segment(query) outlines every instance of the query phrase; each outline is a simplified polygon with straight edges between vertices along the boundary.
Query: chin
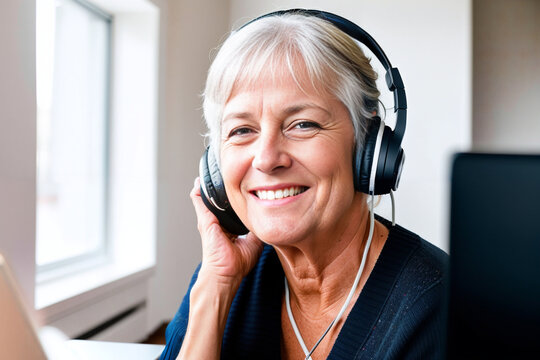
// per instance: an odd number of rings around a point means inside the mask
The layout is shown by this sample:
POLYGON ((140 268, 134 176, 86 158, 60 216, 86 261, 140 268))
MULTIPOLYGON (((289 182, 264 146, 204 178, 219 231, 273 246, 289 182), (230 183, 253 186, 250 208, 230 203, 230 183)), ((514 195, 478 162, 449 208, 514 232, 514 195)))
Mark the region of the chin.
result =
POLYGON ((271 222, 266 222, 268 223, 255 225, 252 232, 262 241, 267 244, 275 246, 286 245, 291 245, 306 237, 305 232, 300 228, 299 224, 285 224, 281 221, 278 225, 271 222))

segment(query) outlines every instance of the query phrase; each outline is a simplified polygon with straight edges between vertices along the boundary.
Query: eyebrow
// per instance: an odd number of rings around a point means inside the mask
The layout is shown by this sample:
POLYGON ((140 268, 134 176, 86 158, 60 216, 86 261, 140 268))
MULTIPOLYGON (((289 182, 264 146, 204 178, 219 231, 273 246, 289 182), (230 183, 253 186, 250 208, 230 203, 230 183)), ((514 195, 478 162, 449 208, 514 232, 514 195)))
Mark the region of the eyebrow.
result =
POLYGON ((294 105, 284 109, 282 112, 285 115, 289 116, 298 113, 307 109, 317 109, 322 111, 329 115, 330 115, 330 112, 325 108, 313 103, 304 103, 302 104, 294 105))
MULTIPOLYGON (((315 109, 320 110, 330 116, 330 112, 325 108, 313 103, 303 103, 301 104, 296 104, 288 107, 282 110, 281 113, 282 116, 290 116, 308 109, 315 109)), ((248 119, 252 117, 252 113, 248 111, 241 111, 237 112, 232 112, 228 114, 223 118, 222 123, 224 123, 229 120, 234 119, 248 119)))
POLYGON ((235 119, 248 119, 252 117, 252 114, 249 112, 245 112, 239 111, 241 112, 233 112, 228 114, 222 119, 222 123, 224 123, 228 120, 235 119))

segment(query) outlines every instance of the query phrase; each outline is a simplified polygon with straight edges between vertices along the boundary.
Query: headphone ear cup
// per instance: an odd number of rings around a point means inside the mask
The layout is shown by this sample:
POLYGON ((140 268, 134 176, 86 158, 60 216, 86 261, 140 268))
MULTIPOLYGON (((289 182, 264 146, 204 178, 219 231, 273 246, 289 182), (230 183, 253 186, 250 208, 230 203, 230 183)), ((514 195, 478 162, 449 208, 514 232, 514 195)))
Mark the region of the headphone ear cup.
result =
POLYGON ((400 145, 400 142, 395 141, 394 133, 388 128, 388 136, 386 135, 387 129, 385 129, 385 137, 382 144, 385 156, 384 161, 384 167, 379 175, 377 184, 378 188, 377 193, 381 193, 383 194, 390 193, 391 190, 397 190, 405 157, 403 150, 400 145))
POLYGON ((249 230, 246 228, 232 208, 228 200, 223 181, 217 162, 210 147, 207 147, 203 155, 200 160, 199 167, 199 175, 201 182, 201 197, 203 202, 206 206, 217 218, 221 226, 229 232, 238 235, 246 234, 249 230))
POLYGON ((205 183, 211 185, 207 187, 209 193, 208 195, 212 197, 217 207, 222 209, 226 209, 230 207, 229 201, 226 193, 224 184, 222 176, 219 167, 218 163, 214 155, 214 151, 208 146, 203 156, 206 158, 206 166, 208 173, 206 176, 209 180, 209 182, 205 183))
POLYGON ((371 174, 372 166, 374 162, 374 158, 376 151, 377 139, 381 121, 379 117, 375 117, 370 119, 366 133, 363 147, 357 146, 355 151, 354 168, 354 178, 355 190, 364 193, 369 194, 371 174))

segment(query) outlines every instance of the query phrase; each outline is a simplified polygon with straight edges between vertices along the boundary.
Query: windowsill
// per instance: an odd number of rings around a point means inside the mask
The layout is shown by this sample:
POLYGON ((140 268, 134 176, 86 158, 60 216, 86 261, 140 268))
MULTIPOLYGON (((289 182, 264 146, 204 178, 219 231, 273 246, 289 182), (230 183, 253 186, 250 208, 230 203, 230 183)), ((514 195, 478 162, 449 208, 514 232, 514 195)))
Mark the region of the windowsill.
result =
POLYGON ((97 301, 125 288, 141 282, 147 281, 154 271, 155 265, 152 261, 134 263, 129 264, 118 262, 105 264, 101 266, 40 284, 36 287, 35 300, 35 307, 38 312, 43 323, 48 324, 63 316, 76 311, 90 302, 97 301))

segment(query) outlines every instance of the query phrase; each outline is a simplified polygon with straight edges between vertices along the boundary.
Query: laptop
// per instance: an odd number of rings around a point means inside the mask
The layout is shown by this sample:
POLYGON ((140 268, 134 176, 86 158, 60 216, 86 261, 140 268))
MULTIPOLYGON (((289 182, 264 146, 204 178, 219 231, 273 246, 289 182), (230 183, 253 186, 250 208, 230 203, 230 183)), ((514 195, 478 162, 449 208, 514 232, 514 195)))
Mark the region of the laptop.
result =
POLYGON ((447 359, 517 359, 540 358, 540 155, 468 153, 457 153, 452 161, 450 217, 450 276, 447 315, 447 359))
POLYGON ((70 340, 64 333, 52 326, 38 326, 30 310, 26 308, 15 280, 11 273, 9 264, 0 252, 0 359, 33 360, 125 360, 153 360, 158 359, 165 345, 114 342, 87 340, 70 340))
POLYGON ((25 306, 5 258, 0 253, 0 346, 2 358, 17 359, 30 359, 43 360, 47 358, 45 350, 42 346, 38 336, 37 327, 25 306))
POLYGON ((158 358, 163 350, 164 345, 113 342, 86 340, 71 340, 59 330, 50 326, 38 326, 30 310, 26 308, 9 265, 4 256, 0 252, 0 359, 33 360, 125 360, 153 360, 158 358))

